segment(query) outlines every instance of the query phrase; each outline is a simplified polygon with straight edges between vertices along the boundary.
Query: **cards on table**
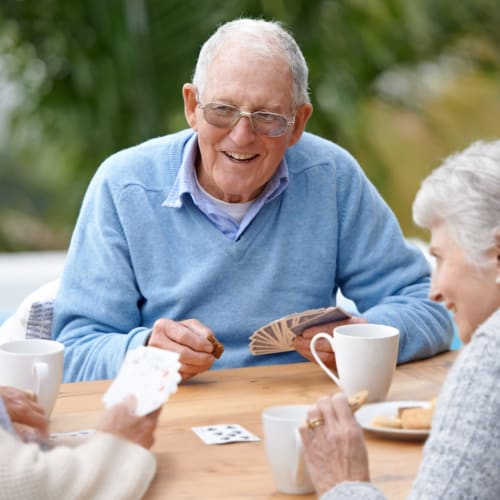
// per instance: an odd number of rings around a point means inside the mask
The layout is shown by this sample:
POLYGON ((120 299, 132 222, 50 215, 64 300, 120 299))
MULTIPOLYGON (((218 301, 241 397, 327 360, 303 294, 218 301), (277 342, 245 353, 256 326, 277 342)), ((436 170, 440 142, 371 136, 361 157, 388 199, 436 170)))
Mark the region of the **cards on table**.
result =
POLYGON ((152 347, 140 346, 132 350, 128 351, 118 374, 105 394, 102 399, 106 407, 122 402, 130 393, 135 396, 137 403, 135 414, 139 416, 145 415, 161 407, 168 399, 171 393, 175 393, 181 378, 179 371, 179 354, 152 347))
POLYGON ((81 429, 75 431, 65 432, 51 433, 49 436, 49 446, 51 447, 59 445, 72 446, 76 446, 80 444, 90 437, 95 431, 95 429, 81 429))
POLYGON ((294 350, 293 341, 296 335, 300 335, 306 328, 332 322, 341 321, 351 318, 351 315, 339 307, 330 307, 304 311, 304 312, 291 314, 269 323, 260 328, 251 335, 249 347, 252 354, 259 355, 290 351, 294 350))
POLYGON ((237 442, 244 442, 259 441, 259 438, 238 424, 216 424, 218 425, 201 426, 193 427, 192 429, 200 438, 204 443, 209 445, 214 444, 225 444, 237 442))

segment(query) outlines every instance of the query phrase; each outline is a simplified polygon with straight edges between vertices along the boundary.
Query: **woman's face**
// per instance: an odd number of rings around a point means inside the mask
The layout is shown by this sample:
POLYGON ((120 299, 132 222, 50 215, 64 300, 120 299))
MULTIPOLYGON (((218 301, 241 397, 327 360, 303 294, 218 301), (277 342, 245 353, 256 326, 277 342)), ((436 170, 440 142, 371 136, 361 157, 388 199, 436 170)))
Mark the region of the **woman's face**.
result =
POLYGON ((499 265, 500 252, 497 247, 491 249, 487 257, 486 265, 479 268, 472 265, 463 251, 453 240, 445 223, 441 222, 431 226, 431 235, 430 252, 435 258, 435 269, 433 273, 430 299, 443 303, 453 314, 460 338, 465 343, 469 342, 475 329, 495 311, 500 307, 500 287, 495 281, 500 274, 499 265))

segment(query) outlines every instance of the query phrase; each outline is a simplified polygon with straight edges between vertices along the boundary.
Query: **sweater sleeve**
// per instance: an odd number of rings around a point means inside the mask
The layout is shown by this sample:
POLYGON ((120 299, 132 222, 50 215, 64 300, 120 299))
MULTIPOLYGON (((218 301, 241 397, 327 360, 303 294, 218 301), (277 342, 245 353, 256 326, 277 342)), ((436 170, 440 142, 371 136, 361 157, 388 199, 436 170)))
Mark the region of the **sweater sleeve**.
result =
POLYGON ((140 446, 117 438, 107 433, 97 433, 84 443, 75 448, 60 446, 46 452, 40 450, 37 444, 24 444, 0 428, 0 446, 2 450, 0 457, 0 497, 9 499, 40 500, 57 498, 102 500, 107 499, 139 499, 144 495, 156 471, 156 462, 153 454, 140 446))
POLYGON ((113 158, 103 164, 92 180, 86 193, 72 238, 54 307, 53 338, 65 344, 63 381, 115 379, 127 351, 143 344, 149 332, 149 327, 141 326, 141 319, 138 305, 142 299, 138 290, 124 230, 118 207, 122 188, 118 181, 110 174, 116 166, 113 158))
POLYGON ((372 484, 364 482, 345 481, 339 484, 320 497, 320 500, 350 500, 354 499, 359 500, 385 500, 386 497, 377 489, 372 484))
POLYGON ((421 251, 404 238, 397 220, 393 213, 353 158, 345 153, 337 158, 338 179, 337 188, 339 224, 338 282, 344 295, 354 301, 362 316, 371 323, 389 324, 400 330, 399 363, 425 358, 449 349, 453 334, 452 324, 446 309, 440 304, 429 300, 430 266, 421 251))

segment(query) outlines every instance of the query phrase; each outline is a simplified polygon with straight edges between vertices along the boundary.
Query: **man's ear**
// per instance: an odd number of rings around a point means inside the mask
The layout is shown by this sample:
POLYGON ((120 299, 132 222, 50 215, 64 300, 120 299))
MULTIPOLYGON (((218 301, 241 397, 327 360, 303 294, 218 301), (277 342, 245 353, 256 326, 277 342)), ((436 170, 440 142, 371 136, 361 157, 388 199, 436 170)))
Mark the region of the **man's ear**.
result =
POLYGON ((197 107, 196 90, 192 83, 189 83, 184 84, 182 89, 184 104, 184 111, 187 122, 192 129, 196 131, 197 129, 197 120, 196 109, 197 107))
POLYGON ((300 138, 305 129, 307 123, 313 111, 313 107, 311 103, 306 103, 299 106, 296 112, 295 119, 293 126, 292 134, 290 138, 289 146, 294 145, 300 138))

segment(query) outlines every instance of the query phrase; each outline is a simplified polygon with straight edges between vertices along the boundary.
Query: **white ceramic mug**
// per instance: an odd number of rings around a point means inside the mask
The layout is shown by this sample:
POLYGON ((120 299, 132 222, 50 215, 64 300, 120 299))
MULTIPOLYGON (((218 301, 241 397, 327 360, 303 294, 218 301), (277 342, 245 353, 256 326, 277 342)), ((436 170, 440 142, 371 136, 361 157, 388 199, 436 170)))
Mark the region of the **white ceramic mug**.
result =
POLYGON ((264 441, 267 459, 271 469, 273 479, 277 489, 285 494, 306 494, 314 491, 314 487, 310 479, 304 460, 302 443, 298 428, 306 419, 307 411, 311 409, 309 405, 285 405, 283 406, 275 406, 264 409, 262 413, 262 420, 264 435, 264 441))
POLYGON ((38 401, 45 411, 47 416, 50 416, 55 403, 62 380, 64 359, 64 345, 57 341, 41 339, 26 339, 6 342, 0 345, 0 385, 9 386, 34 393, 38 396, 38 401))
POLYGON ((368 390, 368 401, 371 402, 384 400, 390 387, 396 366, 399 344, 399 330, 392 326, 373 324, 353 324, 340 326, 334 329, 333 336, 326 333, 318 333, 311 339, 311 351, 316 361, 329 377, 349 396, 363 390, 368 390), (335 354, 338 376, 324 364, 317 354, 315 344, 320 339, 327 340, 335 354))

